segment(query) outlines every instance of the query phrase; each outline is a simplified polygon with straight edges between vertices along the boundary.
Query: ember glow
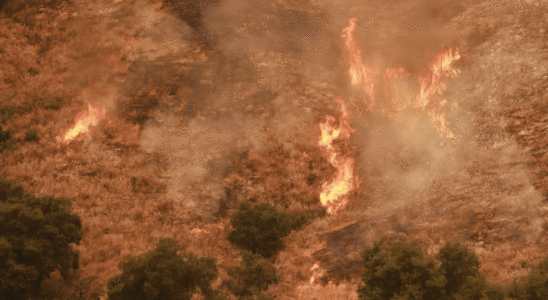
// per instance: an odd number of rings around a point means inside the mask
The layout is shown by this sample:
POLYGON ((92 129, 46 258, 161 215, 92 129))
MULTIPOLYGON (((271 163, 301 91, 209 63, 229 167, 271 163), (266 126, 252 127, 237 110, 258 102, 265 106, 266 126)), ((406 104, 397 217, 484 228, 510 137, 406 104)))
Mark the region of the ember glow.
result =
POLYGON ((347 195, 355 187, 355 179, 353 174, 354 168, 354 158, 341 155, 340 150, 333 145, 333 141, 337 139, 347 143, 351 133, 356 131, 349 126, 348 117, 345 104, 342 99, 338 98, 336 100, 341 106, 341 115, 339 118, 339 124, 336 128, 333 124, 336 120, 333 116, 327 116, 325 122, 319 124, 321 131, 321 136, 318 145, 324 149, 326 156, 329 161, 336 169, 334 177, 331 181, 323 184, 320 196, 320 200, 323 206, 327 207, 327 213, 332 214, 344 208, 348 202, 347 195))
POLYGON ((88 132, 90 126, 96 126, 99 122, 104 116, 106 112, 104 108, 101 110, 95 107, 90 103, 88 101, 88 110, 80 114, 76 118, 75 125, 70 129, 67 132, 63 138, 59 137, 56 139, 61 143, 67 144, 75 138, 80 135, 88 132))

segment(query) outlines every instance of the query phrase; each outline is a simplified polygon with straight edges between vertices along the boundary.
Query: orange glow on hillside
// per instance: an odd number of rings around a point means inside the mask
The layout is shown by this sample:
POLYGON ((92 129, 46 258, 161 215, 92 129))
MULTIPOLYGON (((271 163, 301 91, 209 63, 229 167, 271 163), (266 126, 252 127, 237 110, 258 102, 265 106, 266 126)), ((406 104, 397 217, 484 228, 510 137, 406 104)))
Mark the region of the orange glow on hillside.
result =
MULTIPOLYGON (((442 96, 446 87, 444 77, 456 77, 460 72, 452 66, 460 57, 458 50, 450 48, 442 51, 429 63, 429 71, 427 75, 418 77, 419 87, 416 98, 400 94, 398 88, 403 78, 409 78, 410 74, 403 68, 388 68, 381 72, 378 67, 366 66, 361 59, 363 50, 354 38, 354 32, 358 19, 354 17, 349 20, 341 35, 344 40, 344 46, 348 54, 349 74, 352 86, 361 87, 369 98, 365 111, 371 111, 376 106, 388 118, 393 121, 401 121, 402 112, 406 109, 412 108, 424 111, 430 116, 433 125, 440 135, 451 138, 455 135, 446 127, 445 106, 447 102, 442 96), (377 104, 375 99, 377 92, 382 93, 377 104)), ((332 116, 326 116, 325 121, 319 124, 321 132, 318 145, 324 149, 326 157, 336 169, 334 177, 331 181, 323 184, 320 194, 320 200, 330 215, 344 208, 348 201, 347 194, 358 186, 358 178, 354 176, 354 158, 347 155, 341 155, 341 150, 334 146, 335 139, 347 144, 351 133, 356 131, 349 126, 345 102, 340 98, 335 99, 341 106, 341 114, 338 120, 339 125, 335 127, 336 118, 332 116)))
POLYGON ((325 122, 319 124, 321 132, 321 136, 318 143, 324 150, 328 160, 336 169, 334 177, 331 181, 323 184, 320 196, 321 203, 326 207, 329 214, 332 214, 344 208, 348 202, 347 195, 354 187, 355 178, 353 174, 354 168, 354 158, 341 155, 340 150, 333 146, 333 141, 337 139, 345 141, 347 143, 351 133, 356 131, 349 126, 345 103, 339 97, 335 100, 341 104, 341 115, 339 118, 339 123, 338 127, 332 126, 336 119, 332 116, 327 116, 325 122))
POLYGON ((67 144, 78 136, 86 133, 89 131, 89 127, 97 125, 104 116, 106 112, 104 108, 100 110, 88 102, 88 110, 80 114, 76 117, 75 124, 72 128, 67 131, 63 138, 58 137, 57 140, 61 143, 67 144))
POLYGON ((319 267, 319 263, 317 261, 311 268, 310 270, 314 273, 313 274, 310 279, 310 284, 313 284, 317 278, 323 276, 323 271, 321 271, 319 267))
MULTIPOLYGON (((352 86, 361 86, 365 93, 369 96, 370 100, 366 110, 371 111, 374 106, 378 106, 381 112, 392 120, 398 120, 401 112, 412 104, 404 101, 397 95, 396 86, 399 78, 410 75, 402 68, 388 69, 384 70, 384 76, 380 77, 381 72, 376 68, 363 64, 362 55, 363 50, 354 38, 354 32, 358 19, 354 17, 349 20, 347 25, 342 31, 342 36, 344 40, 344 45, 349 57, 349 73, 352 86), (385 96, 384 103, 376 103, 376 92, 382 92, 385 96)), ((441 96, 446 88, 444 77, 458 77, 459 71, 453 67, 453 63, 461 58, 458 49, 449 48, 440 52, 429 64, 429 73, 425 76, 419 76, 419 89, 414 107, 425 110, 432 120, 433 124, 441 135, 449 138, 453 137, 453 133, 448 129, 444 111, 446 102, 441 96)))
POLYGON ((419 77, 420 91, 417 96, 417 100, 415 107, 426 109, 428 114, 430 115, 435 126, 441 134, 447 137, 453 137, 453 133, 447 128, 447 123, 445 116, 444 107, 447 101, 441 97, 446 88, 446 85, 442 78, 449 76, 454 77, 459 75, 459 70, 453 68, 454 62, 460 59, 460 54, 458 50, 450 48, 439 53, 429 64, 429 71, 427 75, 419 77))
POLYGON ((370 102, 367 110, 371 110, 375 102, 375 89, 378 79, 378 73, 373 69, 363 64, 362 59, 362 50, 358 43, 354 39, 353 33, 356 27, 357 18, 351 18, 348 23, 347 27, 343 28, 342 35, 344 39, 344 45, 349 57, 349 72, 351 79, 351 84, 354 86, 362 86, 367 95, 370 97, 370 102))

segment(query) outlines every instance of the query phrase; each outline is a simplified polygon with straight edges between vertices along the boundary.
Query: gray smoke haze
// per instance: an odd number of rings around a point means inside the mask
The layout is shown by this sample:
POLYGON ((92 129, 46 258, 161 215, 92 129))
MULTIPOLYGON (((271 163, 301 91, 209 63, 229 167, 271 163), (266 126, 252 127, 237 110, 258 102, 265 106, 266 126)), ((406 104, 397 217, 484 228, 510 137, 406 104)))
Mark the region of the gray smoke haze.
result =
MULTIPOLYGON (((427 73, 429 61, 444 47, 460 47, 464 38, 450 21, 466 10, 468 2, 423 0, 417 1, 281 1, 223 0, 203 11, 203 26, 216 50, 204 63, 175 70, 171 76, 183 76, 188 84, 178 90, 171 100, 180 104, 181 110, 157 109, 155 116, 144 124, 141 145, 147 152, 160 152, 168 158, 169 168, 168 197, 213 215, 220 200, 224 197, 222 183, 232 153, 261 147, 268 131, 280 135, 289 146, 295 139, 315 146, 319 135, 318 123, 328 114, 338 115, 335 97, 340 96, 359 102, 363 100, 364 92, 350 87, 347 58, 340 33, 352 17, 360 18, 354 36, 363 49, 364 64, 380 63, 381 68, 403 67, 411 74, 407 80, 399 82, 397 87, 401 100, 415 100, 418 86, 417 77, 427 73)), ((464 69, 459 78, 447 78, 446 107, 448 126, 454 133, 454 138, 441 137, 433 126, 431 118, 424 112, 410 109, 403 112, 401 122, 392 122, 377 111, 361 115, 351 108, 351 126, 357 130, 350 139, 357 149, 356 165, 364 175, 360 201, 370 203, 368 214, 380 216, 396 212, 403 207, 434 206, 449 195, 482 196, 477 198, 478 206, 496 207, 510 215, 527 213, 534 214, 534 206, 540 202, 541 196, 532 186, 523 167, 515 166, 497 175, 483 174, 496 165, 509 166, 514 162, 527 160, 514 143, 503 137, 492 137, 485 148, 478 143, 477 116, 473 108, 475 96, 466 92, 475 84, 474 77, 464 69)), ((163 61, 165 66, 183 64, 194 48, 187 40, 192 29, 166 13, 159 17, 145 11, 141 14, 147 20, 156 20, 142 30, 150 49, 141 60, 163 61)), ((137 69, 132 88, 142 84, 140 75, 148 74, 153 63, 137 69)), ((451 217, 450 212, 434 209, 430 217, 451 217)))

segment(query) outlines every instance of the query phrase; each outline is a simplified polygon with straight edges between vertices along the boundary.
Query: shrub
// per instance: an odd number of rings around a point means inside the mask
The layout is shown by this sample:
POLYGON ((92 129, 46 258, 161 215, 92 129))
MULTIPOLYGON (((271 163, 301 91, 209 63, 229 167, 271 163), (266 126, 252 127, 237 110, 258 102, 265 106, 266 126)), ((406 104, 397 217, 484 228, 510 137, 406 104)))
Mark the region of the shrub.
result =
POLYGON ((522 280, 511 285, 508 289, 508 295, 511 299, 528 300, 533 300, 548 299, 548 256, 536 266, 532 268, 531 273, 527 277, 522 280))
POLYGON ((192 254, 177 255, 177 251, 182 249, 174 239, 160 239, 155 249, 139 257, 128 256, 119 264, 119 269, 123 271, 122 274, 112 277, 108 282, 108 297, 112 300, 131 300, 135 299, 150 300, 160 299, 165 300, 175 299, 180 300, 189 300, 199 287, 209 300, 221 297, 211 288, 210 281, 217 278, 218 273, 214 258, 198 258, 192 254))
POLYGON ((440 268, 447 281, 444 290, 450 295, 454 294, 462 288, 470 277, 474 278, 480 275, 479 270, 479 262, 476 256, 465 247, 458 244, 453 244, 447 243, 435 257, 441 262, 440 268))
POLYGON ((505 300, 505 291, 500 287, 487 283, 484 275, 479 272, 479 262, 475 254, 459 244, 446 244, 435 257, 442 263, 437 269, 433 259, 424 257, 421 248, 414 242, 409 244, 403 240, 384 239, 374 245, 373 249, 366 249, 362 255, 365 265, 365 269, 362 276, 366 286, 359 289, 360 299, 435 299, 458 300, 505 300))
POLYGON ((7 104, 9 105, 5 105, 0 108, 0 122, 4 122, 8 120, 12 117, 19 112, 19 108, 16 106, 12 104, 7 104))
POLYGON ((54 98, 50 98, 45 102, 44 107, 45 109, 52 110, 58 110, 62 101, 62 98, 60 97, 56 97, 54 98))
POLYGON ((27 72, 33 76, 37 75, 39 72, 34 68, 32 67, 28 69, 27 72))
POLYGON ((259 254, 266 258, 271 257, 283 248, 283 244, 282 237, 288 235, 291 231, 303 225, 306 219, 302 219, 294 215, 290 215, 277 211, 272 205, 265 203, 257 204, 253 206, 247 202, 241 202, 238 207, 238 211, 232 216, 231 223, 234 230, 229 234, 228 239, 231 243, 243 249, 249 250, 254 254, 259 254))
POLYGON ((26 299, 32 292, 35 296, 39 293, 41 282, 48 277, 50 273, 57 270, 63 278, 67 278, 71 269, 77 269, 79 256, 77 252, 71 248, 70 243, 79 244, 82 237, 82 228, 80 216, 70 213, 71 203, 68 199, 46 196, 38 198, 31 194, 24 192, 21 185, 12 186, 12 182, 0 176, 0 270, 0 299, 26 299))
POLYGON ((450 299, 504 299, 504 294, 503 289, 487 283, 484 275, 479 272, 480 263, 476 255, 465 247, 459 244, 447 243, 435 257, 441 262, 440 269, 446 280, 444 288, 445 295, 450 299))
POLYGON ((446 282, 440 271, 436 268, 434 260, 425 258, 420 247, 416 243, 408 243, 403 240, 387 239, 386 238, 374 244, 374 248, 366 249, 362 254, 365 268, 362 277, 366 286, 359 289, 358 292, 361 299, 376 299, 380 300, 391 299, 442 299, 443 293, 442 289, 446 282))
POLYGON ((28 142, 38 142, 39 140, 38 134, 37 133, 35 129, 28 129, 25 133, 25 135, 24 140, 28 142))
POLYGON ((249 299, 255 296, 260 297, 262 291, 266 290, 270 284, 277 283, 279 279, 276 273, 276 268, 269 262, 265 259, 257 256, 246 250, 242 250, 243 259, 241 265, 228 271, 228 275, 234 278, 235 282, 230 282, 229 287, 232 292, 241 299, 249 299))
POLYGON ((9 148, 10 148, 10 140, 11 136, 10 129, 4 130, 3 131, 2 126, 0 126, 0 153, 9 148))

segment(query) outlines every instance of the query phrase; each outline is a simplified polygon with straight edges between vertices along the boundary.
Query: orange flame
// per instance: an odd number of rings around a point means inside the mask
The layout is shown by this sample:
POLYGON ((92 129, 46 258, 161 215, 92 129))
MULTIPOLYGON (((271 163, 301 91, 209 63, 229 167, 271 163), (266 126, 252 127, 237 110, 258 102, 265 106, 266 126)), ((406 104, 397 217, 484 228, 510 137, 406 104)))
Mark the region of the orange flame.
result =
POLYGON ((417 101, 414 107, 426 109, 433 120, 434 125, 440 133, 450 138, 454 136, 452 132, 446 126, 447 122, 445 118, 445 114, 442 110, 447 101, 441 97, 446 88, 446 84, 442 79, 447 76, 454 77, 458 76, 459 70, 453 68, 453 63, 461 58, 458 50, 450 48, 439 53, 432 62, 429 63, 429 73, 425 76, 419 76, 420 91, 417 97, 417 101))
POLYGON ((102 111, 101 111, 88 102, 88 110, 80 114, 76 119, 76 123, 73 128, 69 129, 63 138, 58 137, 57 140, 60 142, 67 144, 75 138, 80 135, 88 132, 90 126, 95 126, 104 116, 106 112, 104 107, 102 111))
MULTIPOLYGON (((362 60, 362 49, 354 39, 353 33, 356 27, 357 18, 351 18, 342 32, 345 48, 349 56, 349 72, 352 85, 362 87, 371 100, 366 110, 371 111, 375 103, 375 93, 379 86, 384 97, 378 105, 383 114, 393 120, 399 120, 401 111, 411 106, 410 100, 403 102, 398 95, 397 82, 403 76, 410 76, 404 68, 389 68, 384 71, 384 75, 380 77, 376 67, 367 67, 362 60)), ((332 214, 344 208, 348 201, 347 194, 359 185, 358 178, 353 175, 354 169, 354 158, 342 155, 333 145, 334 140, 348 141, 350 134, 355 131, 349 126, 345 103, 338 97, 336 101, 341 105, 341 114, 338 127, 333 126, 336 120, 334 116, 326 116, 326 121, 319 124, 321 133, 318 144, 325 149, 326 156, 329 161, 336 169, 335 175, 331 182, 323 183, 320 195, 321 202, 327 209, 327 213, 332 214)), ((453 63, 461 57, 458 50, 450 48, 437 55, 433 61, 429 63, 429 74, 418 78, 420 87, 414 107, 427 111, 439 133, 448 137, 453 138, 453 133, 446 127, 444 108, 447 101, 441 98, 446 86, 443 80, 446 76, 456 77, 460 72, 453 68, 453 63)), ((314 275, 311 279, 311 284, 314 280, 314 275)))
POLYGON ((333 145, 334 139, 348 140, 351 133, 356 131, 349 126, 348 117, 345 104, 339 97, 335 100, 341 104, 341 115, 339 119, 339 126, 336 128, 331 124, 335 122, 334 116, 327 116, 325 122, 319 124, 321 132, 321 136, 318 145, 324 148, 328 160, 336 169, 334 178, 329 182, 324 183, 320 195, 320 200, 323 206, 327 207, 327 213, 332 214, 345 207, 348 201, 346 196, 354 187, 354 183, 355 179, 353 175, 354 167, 354 159, 350 157, 341 156, 333 145))
POLYGON ((317 261, 311 268, 310 270, 314 273, 313 274, 310 279, 310 284, 312 284, 315 282, 316 278, 320 277, 323 275, 323 271, 319 269, 319 264, 317 261))
MULTIPOLYGON (((400 111, 410 106, 410 103, 402 103, 398 97, 394 87, 398 78, 403 75, 408 75, 403 68, 391 69, 386 69, 382 78, 379 76, 379 72, 375 68, 364 65, 362 59, 362 49, 358 43, 354 40, 354 32, 358 19, 354 17, 350 19, 347 26, 343 29, 342 34, 345 48, 349 56, 349 70, 352 86, 361 85, 370 98, 370 102, 366 110, 372 111, 375 101, 376 88, 380 85, 385 88, 380 90, 386 94, 385 103, 378 104, 382 113, 392 120, 398 119, 400 111)), ((457 49, 450 48, 439 53, 432 62, 429 63, 429 73, 425 76, 418 77, 420 87, 414 107, 424 109, 431 118, 433 124, 441 135, 451 138, 455 135, 448 129, 444 111, 444 107, 446 103, 445 99, 441 99, 441 96, 445 90, 446 86, 443 78, 448 76, 453 77, 458 76, 459 71, 453 68, 453 63, 461 58, 457 49)))
POLYGON ((362 61, 362 50, 358 43, 354 39, 353 33, 356 27, 357 18, 351 18, 348 23, 347 27, 343 28, 342 35, 344 39, 344 45, 349 57, 349 71, 351 79, 351 84, 355 86, 361 84, 362 84, 365 91, 369 96, 370 98, 369 110, 371 110, 375 101, 375 89, 378 79, 378 75, 375 70, 364 65, 362 61))

